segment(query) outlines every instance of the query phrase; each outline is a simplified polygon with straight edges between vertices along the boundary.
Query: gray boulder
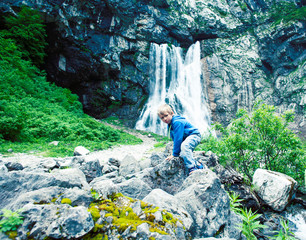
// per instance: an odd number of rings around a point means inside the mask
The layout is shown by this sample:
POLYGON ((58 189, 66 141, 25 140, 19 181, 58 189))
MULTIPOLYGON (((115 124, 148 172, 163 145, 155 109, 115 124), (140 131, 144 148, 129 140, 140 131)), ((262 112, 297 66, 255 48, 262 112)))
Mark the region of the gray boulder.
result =
POLYGON ((119 190, 116 184, 114 184, 112 180, 108 179, 105 179, 102 177, 98 178, 97 178, 90 183, 91 188, 99 193, 102 197, 106 198, 111 195, 119 192, 119 190))
POLYGON ((138 160, 133 156, 129 154, 122 159, 121 164, 119 168, 119 174, 125 177, 126 176, 130 174, 132 174, 141 170, 138 160))
POLYGON ((163 161, 156 166, 152 168, 148 168, 134 175, 141 179, 149 185, 153 189, 161 189, 168 193, 172 194, 176 193, 186 177, 184 164, 182 159, 177 157, 169 161, 163 161))
POLYGON ((79 168, 85 175, 88 183, 92 181, 94 178, 102 176, 102 168, 103 168, 100 164, 99 160, 97 159, 89 161, 87 161, 83 162, 81 166, 79 168))
POLYGON ((90 152, 89 150, 82 146, 77 146, 74 150, 74 156, 81 156, 89 154, 90 152))
POLYGON ((130 198, 142 199, 150 193, 152 189, 149 185, 140 179, 136 178, 132 178, 116 185, 118 187, 118 191, 127 196, 132 197, 130 198))
POLYGON ((174 214, 175 217, 177 217, 182 220, 183 224, 187 231, 190 230, 191 227, 193 223, 193 219, 185 208, 185 207, 177 198, 170 194, 160 189, 153 189, 142 201, 152 204, 168 211, 174 214))
POLYGON ((230 213, 230 208, 228 195, 222 187, 220 181, 214 172, 208 169, 198 170, 191 174, 183 183, 177 194, 174 195, 178 200, 184 204, 185 208, 189 213, 193 219, 194 223, 192 227, 192 231, 195 237, 212 237, 218 232, 222 232, 222 230, 227 223, 230 213))
POLYGON ((276 211, 280 211, 284 210, 286 206, 290 203, 296 192, 297 188, 297 182, 292 178, 284 174, 268 170, 262 169, 257 169, 254 174, 253 178, 253 182, 254 188, 260 198, 269 206, 276 211))
POLYGON ((66 204, 62 205, 35 205, 29 204, 24 207, 22 214, 26 216, 22 225, 18 230, 18 235, 22 239, 28 239, 29 237, 41 240, 50 237, 58 239, 74 239, 82 236, 89 232, 94 226, 94 223, 90 214, 85 207, 80 206, 76 207, 72 207, 66 204))
POLYGON ((72 188, 76 187, 80 189, 89 190, 90 188, 82 171, 75 168, 69 169, 58 169, 54 170, 50 173, 46 172, 41 172, 36 170, 28 171, 12 171, 7 173, 0 176, 0 197, 1 201, 0 204, 0 208, 3 208, 8 205, 18 198, 21 194, 37 190, 44 188, 54 187, 67 188, 72 188))

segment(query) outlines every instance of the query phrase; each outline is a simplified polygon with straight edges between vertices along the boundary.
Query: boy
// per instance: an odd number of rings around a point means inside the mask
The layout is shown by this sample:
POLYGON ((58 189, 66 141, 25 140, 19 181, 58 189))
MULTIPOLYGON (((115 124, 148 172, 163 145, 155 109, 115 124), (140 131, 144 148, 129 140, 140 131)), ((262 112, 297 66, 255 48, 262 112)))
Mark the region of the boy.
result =
POLYGON ((164 104, 159 107, 158 112, 159 117, 164 123, 168 124, 168 133, 170 129, 170 135, 174 143, 172 155, 168 156, 165 160, 170 160, 174 158, 179 156, 183 158, 185 166, 188 169, 189 175, 194 171, 198 169, 203 169, 203 165, 197 162, 193 157, 193 151, 198 144, 199 144, 201 140, 201 136, 199 130, 191 125, 185 118, 178 115, 174 115, 174 113, 171 108, 168 104, 164 104))

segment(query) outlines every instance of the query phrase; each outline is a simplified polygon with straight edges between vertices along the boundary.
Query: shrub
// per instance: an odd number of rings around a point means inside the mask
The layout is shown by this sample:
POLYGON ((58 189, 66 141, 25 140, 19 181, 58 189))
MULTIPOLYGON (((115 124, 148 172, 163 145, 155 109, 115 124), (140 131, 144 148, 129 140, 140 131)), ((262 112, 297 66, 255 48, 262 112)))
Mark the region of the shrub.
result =
POLYGON ((286 23, 296 21, 305 21, 306 17, 306 8, 305 6, 299 7, 293 2, 279 1, 281 2, 277 2, 277 4, 273 5, 269 13, 269 15, 276 25, 282 22, 286 23))
POLYGON ((20 210, 19 210, 15 212, 10 211, 12 210, 2 209, 3 214, 1 216, 2 218, 0 222, 0 232, 2 232, 15 231, 19 225, 21 225, 23 222, 23 217, 19 215, 20 210))
POLYGON ((287 128, 289 123, 293 121, 293 112, 287 112, 280 116, 275 113, 275 107, 257 102, 254 107, 253 112, 249 114, 243 109, 238 110, 236 119, 232 120, 231 124, 224 129, 219 123, 215 127, 222 132, 222 136, 220 140, 206 140, 210 143, 205 142, 198 147, 203 150, 207 147, 211 147, 211 149, 220 155, 220 162, 225 165, 230 165, 242 172, 251 180, 254 172, 257 168, 263 168, 284 173, 294 178, 302 184, 303 178, 303 172, 299 169, 305 169, 305 156, 301 141, 292 131, 287 128))
POLYGON ((10 16, 5 18, 6 25, 8 29, 5 33, 7 38, 13 39, 17 44, 22 52, 22 56, 27 60, 31 60, 36 66, 40 66, 43 62, 45 54, 44 50, 48 43, 45 41, 46 33, 45 27, 42 19, 38 11, 29 9, 29 7, 23 6, 17 16, 10 16))
POLYGON ((36 21, 39 15, 27 8, 22 8, 17 17, 10 17, 6 19, 8 29, 0 30, 0 143, 0 152, 4 153, 10 148, 14 149, 14 152, 21 152, 37 150, 45 152, 49 156, 65 156, 73 154, 73 150, 76 146, 81 145, 91 150, 96 150, 105 149, 115 144, 120 143, 126 144, 135 143, 139 143, 141 140, 133 136, 111 128, 83 113, 82 106, 77 95, 72 94, 70 90, 59 87, 46 81, 45 73, 37 68, 32 61, 36 61, 38 65, 42 59, 44 44, 42 38, 45 35, 43 26, 41 26, 42 21, 36 21), (48 145, 49 141, 60 141, 59 146, 48 145), (36 49, 42 53, 42 54, 35 54, 36 49), (25 31, 33 30, 32 34, 25 31), (16 36, 12 33, 17 30, 16 36))

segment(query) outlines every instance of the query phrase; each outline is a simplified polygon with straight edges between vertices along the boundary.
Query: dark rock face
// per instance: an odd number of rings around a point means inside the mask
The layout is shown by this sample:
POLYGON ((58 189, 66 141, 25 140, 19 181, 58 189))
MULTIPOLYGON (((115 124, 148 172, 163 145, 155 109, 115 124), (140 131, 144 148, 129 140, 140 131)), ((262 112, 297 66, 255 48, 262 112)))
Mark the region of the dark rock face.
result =
MULTIPOLYGON (((41 12, 46 22, 48 35, 48 48, 45 68, 47 72, 49 81, 70 89, 78 95, 84 107, 85 112, 97 118, 101 118, 114 114, 124 119, 129 126, 133 126, 148 96, 149 82, 149 51, 151 42, 172 44, 186 48, 196 41, 201 41, 202 69, 207 98, 213 122, 218 121, 226 125, 234 116, 237 109, 241 107, 251 110, 255 100, 259 99, 279 107, 281 111, 292 108, 297 115, 294 127, 304 135, 305 97, 305 49, 305 21, 292 21, 291 23, 274 25, 262 18, 261 14, 272 9, 272 1, 250 0, 238 3, 234 1, 197 1, 145 0, 131 1, 127 0, 55 1, 15 1, 3 0, 0 6, 2 15, 13 14, 23 3, 41 12)), ((300 1, 294 1, 297 5, 301 5, 300 1)))

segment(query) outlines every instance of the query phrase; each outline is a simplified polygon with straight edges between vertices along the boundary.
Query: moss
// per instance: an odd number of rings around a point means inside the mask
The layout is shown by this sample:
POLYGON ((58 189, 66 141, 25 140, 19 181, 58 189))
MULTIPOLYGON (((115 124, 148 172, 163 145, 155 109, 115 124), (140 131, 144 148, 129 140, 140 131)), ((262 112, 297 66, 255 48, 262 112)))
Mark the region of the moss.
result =
MULTIPOLYGON (((162 211, 163 220, 162 224, 155 223, 155 217, 153 213, 157 212, 159 208, 148 204, 144 202, 140 201, 142 209, 146 215, 146 219, 144 220, 140 219, 130 206, 132 202, 139 201, 137 200, 126 197, 120 193, 118 194, 112 194, 109 199, 101 199, 97 202, 91 203, 88 211, 91 212, 93 218, 95 222, 100 218, 100 211, 106 211, 105 217, 112 217, 112 223, 110 226, 105 222, 102 224, 95 224, 94 229, 83 239, 104 239, 105 235, 103 235, 107 230, 111 230, 116 231, 120 234, 129 229, 130 233, 136 231, 138 226, 144 223, 147 223, 151 232, 156 232, 160 234, 167 235, 164 225, 168 224, 175 225, 177 221, 171 214, 165 211, 162 211), (98 232, 100 234, 100 238, 97 237, 98 232)), ((156 239, 154 238, 150 238, 151 240, 156 239)))
POLYGON ((154 232, 156 232, 163 235, 170 235, 168 233, 164 231, 157 227, 151 227, 150 226, 149 231, 154 232))
POLYGON ((88 234, 86 235, 81 239, 86 240, 108 240, 108 236, 107 235, 102 233, 97 233, 99 234, 88 234))
POLYGON ((143 209, 149 206, 149 204, 145 202, 141 201, 140 200, 141 206, 142 210, 143 209))
POLYGON ((101 217, 99 209, 95 206, 93 206, 88 209, 88 210, 91 214, 94 221, 95 222, 101 217))
POLYGON ((6 235, 11 239, 16 239, 17 235, 18 237, 17 231, 10 231, 6 232, 6 235))
POLYGON ((71 199, 67 198, 63 198, 61 201, 61 204, 67 204, 71 205, 72 202, 71 199))
POLYGON ((95 223, 93 230, 93 232, 99 232, 103 229, 104 225, 103 224, 99 224, 95 223))
POLYGON ((152 208, 152 206, 149 206, 143 209, 143 210, 146 214, 149 213, 154 213, 158 211, 159 209, 159 207, 152 208))
POLYGON ((155 220, 155 216, 151 214, 148 214, 146 217, 147 220, 151 222, 154 222, 155 220))

